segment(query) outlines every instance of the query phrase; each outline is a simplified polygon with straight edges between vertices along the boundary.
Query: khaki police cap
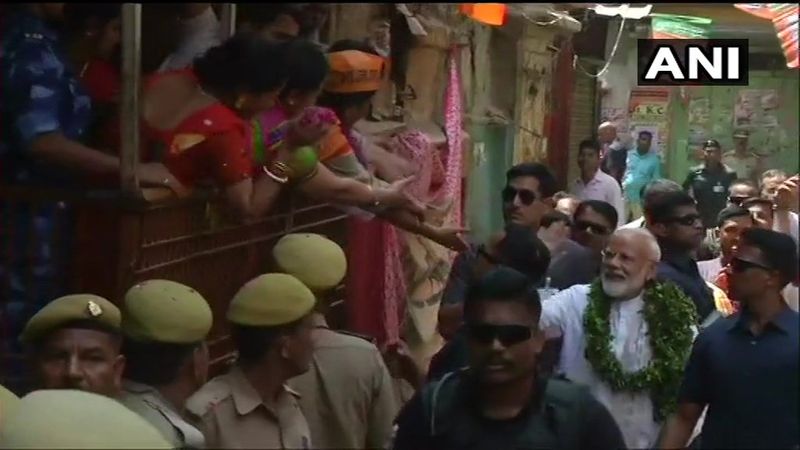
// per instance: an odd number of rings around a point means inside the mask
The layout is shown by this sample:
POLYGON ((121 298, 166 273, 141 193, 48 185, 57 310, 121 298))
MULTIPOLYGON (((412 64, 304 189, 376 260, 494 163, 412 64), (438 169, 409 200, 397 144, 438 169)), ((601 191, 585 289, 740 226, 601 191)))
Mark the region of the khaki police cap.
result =
POLYGON ((31 393, 21 399, 15 413, 5 422, 0 430, 0 449, 63 449, 67 448, 96 449, 167 449, 172 447, 160 433, 160 432, 138 415, 128 409, 116 400, 96 394, 77 390, 40 390, 31 393))
POLYGON ((189 344, 203 341, 207 337, 212 325, 212 312, 206 300, 195 290, 182 284, 167 280, 149 280, 138 284, 129 289, 124 298, 122 317, 122 330, 126 336, 138 341, 178 344, 189 344))
POLYGON ((0 427, 1 429, 4 422, 16 409, 18 405, 20 400, 15 394, 4 387, 0 384, 0 427))
POLYGON ((32 317, 28 322, 20 337, 23 342, 31 342, 36 340, 62 325, 72 321, 83 320, 94 321, 115 330, 120 330, 121 314, 118 308, 108 300, 92 294, 75 294, 58 298, 49 303, 32 317))
POLYGON ((293 276, 286 274, 272 273, 259 276, 245 284, 235 295, 229 307, 227 314, 228 320, 234 324, 246 326, 259 326, 263 327, 285 325, 302 318, 313 310, 315 303, 315 298, 312 292, 301 282, 293 276))
POLYGON ((347 261, 344 251, 337 243, 321 235, 307 233, 309 234, 289 234, 280 239, 273 249, 273 256, 280 270, 297 278, 314 292, 325 292, 337 286, 345 276, 347 269, 347 261))

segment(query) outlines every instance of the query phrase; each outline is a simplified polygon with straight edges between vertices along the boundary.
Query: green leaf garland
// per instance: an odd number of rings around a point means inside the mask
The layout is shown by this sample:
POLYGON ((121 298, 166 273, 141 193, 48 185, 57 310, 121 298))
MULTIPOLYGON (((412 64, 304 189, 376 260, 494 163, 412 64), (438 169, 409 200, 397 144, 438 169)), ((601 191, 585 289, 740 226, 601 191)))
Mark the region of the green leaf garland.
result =
POLYGON ((655 419, 661 421, 676 409, 678 391, 683 375, 685 363, 690 353, 693 339, 692 325, 697 323, 695 307, 689 298, 672 283, 653 282, 647 286, 644 292, 644 318, 647 322, 652 358, 646 367, 636 372, 624 372, 612 349, 610 325, 610 309, 614 300, 604 293, 599 279, 592 283, 584 319, 586 338, 586 357, 599 377, 615 391, 626 391, 630 392, 649 391, 653 402, 655 419))

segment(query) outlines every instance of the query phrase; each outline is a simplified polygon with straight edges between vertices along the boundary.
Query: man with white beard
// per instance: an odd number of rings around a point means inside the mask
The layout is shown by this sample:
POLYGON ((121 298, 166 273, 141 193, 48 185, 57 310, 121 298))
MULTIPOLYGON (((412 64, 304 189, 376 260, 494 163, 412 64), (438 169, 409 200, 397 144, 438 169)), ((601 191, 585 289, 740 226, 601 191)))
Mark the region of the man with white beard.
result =
POLYGON ((675 285, 656 281, 656 268, 661 256, 657 240, 646 228, 618 229, 611 237, 603 252, 600 278, 590 285, 578 285, 557 294, 544 302, 540 324, 544 328, 558 327, 563 334, 563 344, 556 372, 575 382, 587 385, 598 400, 606 406, 617 422, 629 448, 651 448, 656 442, 663 421, 674 409, 685 363, 689 355, 694 337, 697 333, 694 304, 675 285))

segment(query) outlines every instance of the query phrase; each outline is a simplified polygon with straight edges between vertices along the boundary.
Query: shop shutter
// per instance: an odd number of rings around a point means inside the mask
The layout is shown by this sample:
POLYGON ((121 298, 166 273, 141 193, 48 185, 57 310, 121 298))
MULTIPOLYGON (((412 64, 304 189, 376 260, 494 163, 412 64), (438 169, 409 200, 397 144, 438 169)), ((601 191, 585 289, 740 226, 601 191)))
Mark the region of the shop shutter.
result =
MULTIPOLYGON (((569 154, 568 183, 578 177, 577 159, 578 145, 582 140, 592 137, 596 132, 595 114, 596 96, 596 79, 588 76, 580 70, 576 70, 575 76, 573 100, 571 114, 569 144, 569 154)), ((596 71, 596 67, 585 65, 584 68, 591 73, 596 71)))

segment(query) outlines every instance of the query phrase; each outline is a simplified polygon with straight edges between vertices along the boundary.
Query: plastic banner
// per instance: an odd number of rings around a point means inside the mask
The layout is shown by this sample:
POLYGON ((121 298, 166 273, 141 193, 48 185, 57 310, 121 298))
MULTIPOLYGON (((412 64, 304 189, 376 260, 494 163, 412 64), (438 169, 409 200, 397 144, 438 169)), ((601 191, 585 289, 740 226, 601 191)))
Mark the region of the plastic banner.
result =
POLYGON ((794 69, 800 67, 798 59, 798 4, 771 4, 770 8, 773 14, 772 21, 775 28, 785 57, 787 61, 787 67, 794 69))
POLYGON ((772 21, 774 26, 789 68, 796 68, 800 67, 798 60, 798 4, 733 4, 736 8, 758 17, 772 21))
POLYGON ((771 20, 773 16, 770 6, 772 4, 734 4, 734 7, 742 11, 746 12, 762 19, 771 20))
POLYGON ((712 20, 707 18, 690 16, 663 14, 651 14, 652 36, 653 39, 702 39, 707 38, 710 33, 711 29, 712 20))

